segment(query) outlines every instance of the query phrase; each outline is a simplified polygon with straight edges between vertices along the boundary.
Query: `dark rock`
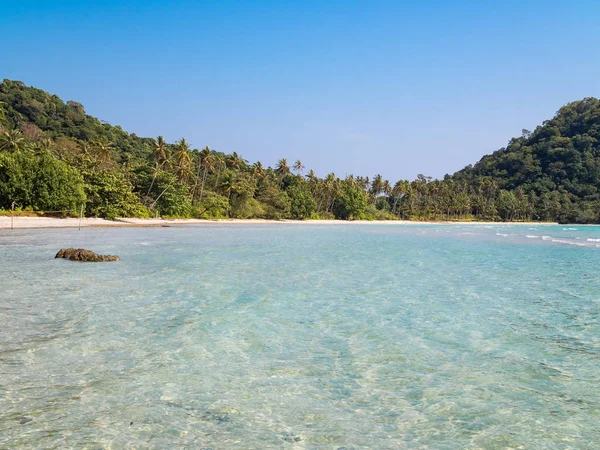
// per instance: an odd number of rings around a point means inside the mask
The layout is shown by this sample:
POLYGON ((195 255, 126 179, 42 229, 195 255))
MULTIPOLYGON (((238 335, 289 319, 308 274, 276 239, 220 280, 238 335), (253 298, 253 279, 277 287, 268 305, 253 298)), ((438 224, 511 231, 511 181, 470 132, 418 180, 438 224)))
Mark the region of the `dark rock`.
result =
POLYGON ((20 424, 24 424, 28 423, 32 421, 32 419, 28 417, 21 417, 16 420, 18 420, 20 424))
POLYGON ((84 249, 64 248, 59 251, 54 258, 61 258, 68 259, 73 261, 92 262, 103 262, 118 261, 121 259, 117 256, 111 255, 99 255, 89 250, 84 249))

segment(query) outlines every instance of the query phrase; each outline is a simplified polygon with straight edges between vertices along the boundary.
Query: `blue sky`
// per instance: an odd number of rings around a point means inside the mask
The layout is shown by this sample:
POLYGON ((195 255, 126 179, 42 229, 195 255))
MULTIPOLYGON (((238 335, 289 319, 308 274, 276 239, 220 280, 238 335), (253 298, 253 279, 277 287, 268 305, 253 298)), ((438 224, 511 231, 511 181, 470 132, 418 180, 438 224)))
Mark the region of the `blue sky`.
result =
POLYGON ((283 156, 290 161, 298 159, 321 175, 334 171, 339 176, 351 173, 372 176, 378 172, 392 181, 423 174, 441 178, 503 146, 524 128, 533 129, 570 101, 600 94, 600 3, 591 1, 350 1, 140 1, 0 1, 0 27, 3 37, 0 77, 18 80, 84 104, 88 113, 142 136, 164 135, 169 142, 184 136, 195 147, 209 147, 273 165, 283 156))

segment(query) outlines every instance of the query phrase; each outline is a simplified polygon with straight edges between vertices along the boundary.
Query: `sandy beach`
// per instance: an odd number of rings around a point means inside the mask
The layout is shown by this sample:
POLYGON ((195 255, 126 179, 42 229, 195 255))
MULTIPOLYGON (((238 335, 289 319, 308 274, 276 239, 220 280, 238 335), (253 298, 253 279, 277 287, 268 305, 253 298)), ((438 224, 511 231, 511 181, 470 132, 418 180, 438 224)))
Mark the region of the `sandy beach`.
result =
POLYGON ((200 219, 154 219, 124 218, 113 220, 98 218, 62 218, 40 217, 16 216, 12 218, 8 216, 0 216, 0 229, 68 228, 89 227, 159 227, 193 225, 217 224, 221 225, 226 224, 236 225, 243 224, 292 224, 315 225, 348 224, 379 224, 400 225, 445 224, 509 225, 557 225, 556 223, 538 222, 433 222, 392 220, 380 221, 352 221, 330 220, 278 220, 256 219, 222 219, 218 220, 200 219))

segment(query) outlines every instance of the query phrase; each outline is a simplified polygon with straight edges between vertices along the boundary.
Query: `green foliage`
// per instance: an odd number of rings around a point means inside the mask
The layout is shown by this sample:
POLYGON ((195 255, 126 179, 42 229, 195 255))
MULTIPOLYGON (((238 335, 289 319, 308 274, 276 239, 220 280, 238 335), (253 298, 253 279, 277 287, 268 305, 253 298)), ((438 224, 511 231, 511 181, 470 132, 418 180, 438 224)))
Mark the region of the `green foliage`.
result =
POLYGON ((85 183, 85 189, 87 197, 86 212, 92 216, 103 217, 111 219, 121 217, 148 217, 149 213, 148 209, 142 205, 139 198, 133 191, 133 187, 125 175, 118 171, 109 169, 97 170, 92 170, 88 169, 83 171, 85 183))
POLYGON ((366 193, 359 187, 344 182, 342 189, 341 196, 337 198, 334 205, 334 212, 336 219, 350 220, 363 218, 365 212, 367 207, 367 202, 368 198, 366 193))
POLYGON ((194 209, 194 217, 199 218, 213 219, 226 218, 229 208, 229 202, 227 198, 211 191, 207 191, 204 195, 202 200, 194 209))
POLYGON ((18 207, 30 207, 37 211, 54 211, 77 212, 86 199, 82 176, 78 171, 48 153, 38 155, 20 151, 12 153, 0 153, 0 207, 10 209, 13 200, 18 207))
POLYGON ((316 202, 311 193, 309 186, 305 183, 298 183, 298 184, 287 189, 286 193, 290 199, 290 213, 292 218, 297 219, 310 219, 316 212, 316 202))
POLYGON ((566 105, 551 119, 531 132, 523 130, 522 136, 512 139, 506 147, 482 158, 479 162, 440 181, 420 174, 414 181, 400 180, 393 185, 378 174, 372 178, 350 175, 342 179, 331 173, 320 179, 311 169, 304 175, 304 165, 298 159, 291 165, 282 157, 273 169, 258 162, 251 165, 238 153, 225 154, 208 148, 194 149, 184 138, 171 145, 162 138, 142 138, 87 115, 83 104, 73 101, 64 102, 58 97, 16 81, 4 80, 0 86, 0 208, 7 208, 13 199, 25 209, 69 209, 86 200, 87 214, 106 217, 159 215, 173 217, 297 218, 448 220, 535 220, 590 223, 600 222, 600 99, 589 98, 566 105))
MULTIPOLYGON (((491 180, 501 189, 513 191, 521 187, 524 194, 545 198, 541 206, 535 205, 536 215, 545 220, 580 220, 589 221, 594 214, 585 210, 591 208, 582 204, 600 199, 600 105, 600 101, 595 98, 587 98, 569 104, 561 108, 553 118, 531 132, 525 130, 522 136, 511 140, 507 147, 485 156, 477 163, 458 172, 452 177, 456 180, 465 180, 471 182, 482 180, 491 180), (560 206, 556 203, 556 197, 549 201, 548 195, 569 194, 559 202, 560 206), (576 213, 571 200, 579 204, 580 216, 576 213), (555 203, 551 207, 547 203, 555 203)), ((501 217, 508 217, 512 215, 509 205, 511 199, 503 193, 501 217)))
POLYGON ((257 200, 253 198, 239 198, 232 206, 230 213, 233 218, 245 219, 254 218, 259 218, 265 216, 265 209, 263 205, 257 200))
POLYGON ((270 185, 263 189, 262 189, 257 198, 261 205, 264 212, 262 216, 267 219, 276 219, 278 220, 289 216, 290 210, 290 200, 286 192, 281 191, 274 185, 270 185))

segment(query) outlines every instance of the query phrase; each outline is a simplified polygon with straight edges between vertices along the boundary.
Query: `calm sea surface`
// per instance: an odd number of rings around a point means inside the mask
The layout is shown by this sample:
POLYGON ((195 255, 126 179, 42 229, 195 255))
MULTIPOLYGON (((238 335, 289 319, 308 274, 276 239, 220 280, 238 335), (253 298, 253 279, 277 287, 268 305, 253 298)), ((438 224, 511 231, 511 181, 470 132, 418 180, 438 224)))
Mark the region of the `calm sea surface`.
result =
POLYGON ((217 225, 162 228, 0 231, 0 448, 233 448, 380 449, 425 448, 554 448, 600 448, 600 227, 370 224, 290 225, 217 225), (52 259, 57 250, 68 245, 121 256, 120 263, 88 264, 52 259))

